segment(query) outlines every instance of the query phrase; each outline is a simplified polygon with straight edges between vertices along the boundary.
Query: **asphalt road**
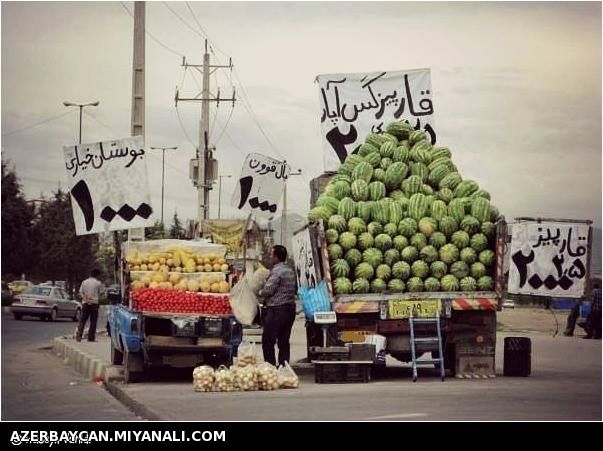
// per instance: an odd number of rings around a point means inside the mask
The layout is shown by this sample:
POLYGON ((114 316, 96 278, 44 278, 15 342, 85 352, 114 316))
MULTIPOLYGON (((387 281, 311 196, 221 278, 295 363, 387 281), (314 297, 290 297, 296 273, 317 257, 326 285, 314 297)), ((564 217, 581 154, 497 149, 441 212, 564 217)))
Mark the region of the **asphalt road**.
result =
MULTIPOLYGON (((136 416, 101 387, 83 378, 57 358, 50 350, 41 348, 49 345, 54 337, 74 333, 76 324, 70 320, 61 319, 55 322, 49 322, 26 318, 18 322, 10 315, 3 313, 1 321, 1 377, 1 420, 138 420, 136 416)), ((99 326, 104 328, 104 318, 99 318, 99 326)))

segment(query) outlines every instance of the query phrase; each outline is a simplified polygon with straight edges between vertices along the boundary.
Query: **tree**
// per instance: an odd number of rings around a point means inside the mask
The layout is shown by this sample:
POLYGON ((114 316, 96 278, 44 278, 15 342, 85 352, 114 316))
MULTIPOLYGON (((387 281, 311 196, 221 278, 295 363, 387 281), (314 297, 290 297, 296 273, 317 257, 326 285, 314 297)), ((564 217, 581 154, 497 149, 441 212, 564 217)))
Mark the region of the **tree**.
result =
POLYGON ((18 278, 22 274, 31 271, 33 258, 31 227, 34 216, 33 206, 27 203, 23 196, 15 171, 9 168, 6 162, 1 162, 1 201, 2 205, 1 224, 1 243, 2 273, 4 279, 9 273, 18 278))
POLYGON ((36 237, 36 248, 38 261, 37 268, 40 275, 53 281, 66 279, 68 290, 73 294, 83 279, 89 276, 90 272, 97 264, 96 256, 98 248, 98 238, 95 234, 79 236, 75 235, 75 226, 71 206, 70 195, 59 189, 51 200, 43 204, 40 209, 38 221, 34 225, 33 231, 36 237))
POLYGON ((167 235, 162 223, 158 220, 156 220, 153 226, 145 228, 145 238, 150 240, 167 238, 167 235))
POLYGON ((173 218, 173 222, 171 227, 169 233, 170 238, 179 239, 181 239, 185 237, 186 233, 185 229, 183 228, 181 223, 178 217, 177 213, 175 213, 173 218))

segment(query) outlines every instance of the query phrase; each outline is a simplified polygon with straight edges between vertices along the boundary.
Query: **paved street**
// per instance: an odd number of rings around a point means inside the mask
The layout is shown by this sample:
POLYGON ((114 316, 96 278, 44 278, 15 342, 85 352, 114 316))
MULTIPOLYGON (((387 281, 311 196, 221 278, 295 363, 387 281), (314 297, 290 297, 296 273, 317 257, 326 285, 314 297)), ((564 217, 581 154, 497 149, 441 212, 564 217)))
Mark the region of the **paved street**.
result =
MULTIPOLYGON (((47 322, 34 319, 14 320, 12 316, 2 313, 1 349, 2 347, 2 405, 1 414, 2 420, 134 420, 139 419, 128 409, 117 401, 101 387, 83 378, 49 351, 39 349, 48 345, 55 336, 73 333, 77 325, 69 320, 59 320, 55 322, 47 322)), ((101 319, 99 325, 104 324, 101 319)))

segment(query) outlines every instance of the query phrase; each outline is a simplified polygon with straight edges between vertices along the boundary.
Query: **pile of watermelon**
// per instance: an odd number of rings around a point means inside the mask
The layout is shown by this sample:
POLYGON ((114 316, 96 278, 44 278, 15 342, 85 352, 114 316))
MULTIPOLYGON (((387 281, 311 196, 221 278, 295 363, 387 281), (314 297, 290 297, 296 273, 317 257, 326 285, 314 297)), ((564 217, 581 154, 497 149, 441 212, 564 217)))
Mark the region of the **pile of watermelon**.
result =
POLYGON ((402 121, 390 124, 384 133, 368 135, 364 143, 347 157, 318 199, 308 218, 311 222, 323 219, 336 294, 393 292, 488 291, 493 289, 494 250, 498 209, 490 203, 490 195, 473 180, 464 180, 453 163, 449 148, 432 146, 425 133, 402 121))

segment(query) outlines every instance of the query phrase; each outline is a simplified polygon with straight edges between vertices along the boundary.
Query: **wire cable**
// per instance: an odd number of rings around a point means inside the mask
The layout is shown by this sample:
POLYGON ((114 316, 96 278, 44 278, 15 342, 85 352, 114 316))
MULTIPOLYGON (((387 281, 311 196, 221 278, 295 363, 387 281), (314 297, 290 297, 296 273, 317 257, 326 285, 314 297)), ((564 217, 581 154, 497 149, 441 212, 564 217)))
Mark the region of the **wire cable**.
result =
POLYGON ((27 130, 31 129, 52 121, 56 120, 73 113, 75 110, 70 110, 59 115, 51 117, 36 123, 8 132, 0 134, 3 136, 8 136, 27 130))

